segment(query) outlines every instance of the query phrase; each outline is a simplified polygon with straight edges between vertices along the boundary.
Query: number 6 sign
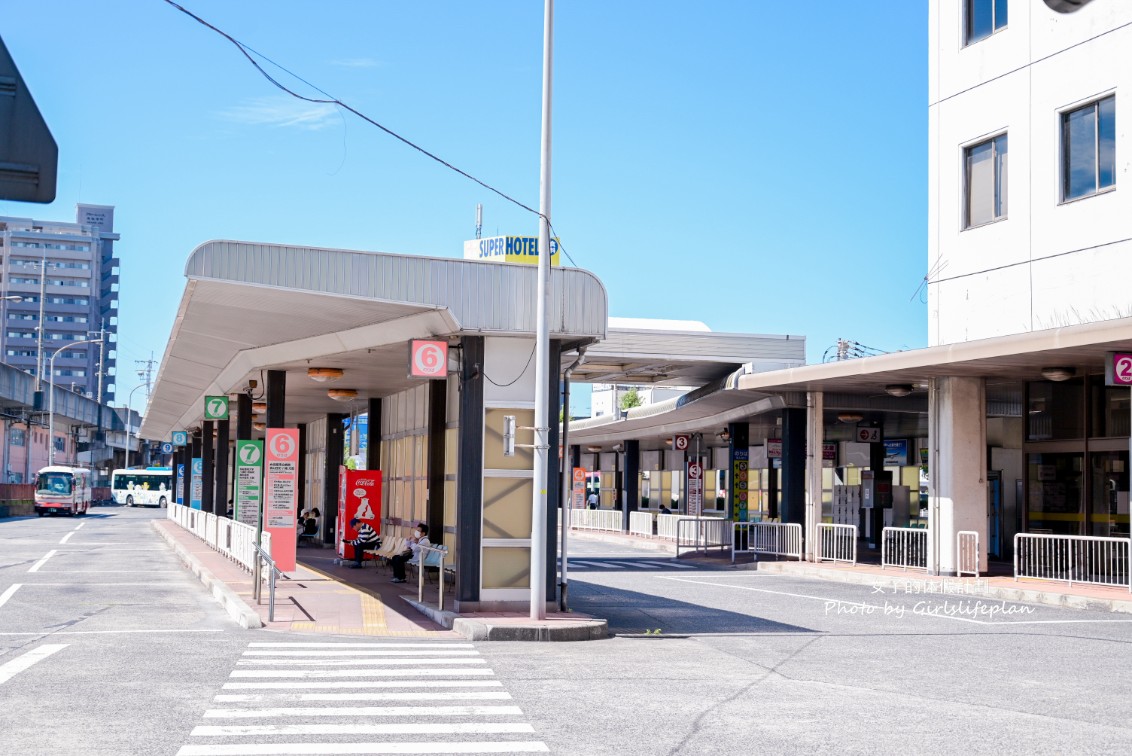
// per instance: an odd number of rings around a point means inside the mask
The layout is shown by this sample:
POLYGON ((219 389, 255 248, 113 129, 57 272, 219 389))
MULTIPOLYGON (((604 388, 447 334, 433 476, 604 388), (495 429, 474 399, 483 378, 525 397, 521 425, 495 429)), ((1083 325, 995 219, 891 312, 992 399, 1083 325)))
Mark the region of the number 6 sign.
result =
POLYGON ((446 341, 426 340, 412 340, 410 354, 410 375, 414 377, 433 378, 444 378, 447 373, 447 352, 448 346, 446 341))

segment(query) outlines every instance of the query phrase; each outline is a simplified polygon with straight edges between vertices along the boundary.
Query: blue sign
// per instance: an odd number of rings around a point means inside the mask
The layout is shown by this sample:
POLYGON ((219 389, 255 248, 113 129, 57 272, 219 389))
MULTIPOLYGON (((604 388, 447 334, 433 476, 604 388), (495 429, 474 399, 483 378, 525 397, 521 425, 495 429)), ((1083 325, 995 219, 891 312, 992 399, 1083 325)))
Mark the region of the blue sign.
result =
POLYGON ((188 446, 188 431, 173 431, 171 437, 173 446, 188 446))
POLYGON ((168 442, 163 442, 161 445, 161 454, 169 454, 173 453, 174 448, 172 443, 168 442))
POLYGON ((885 454, 885 467, 906 466, 909 464, 908 457, 908 439, 901 439, 899 440, 884 440, 885 454))
POLYGON ((203 458, 193 458, 191 462, 190 501, 191 508, 199 510, 202 509, 203 487, 203 458))
POLYGON ((177 504, 184 505, 184 488, 185 466, 184 464, 177 464, 176 469, 175 498, 177 504))

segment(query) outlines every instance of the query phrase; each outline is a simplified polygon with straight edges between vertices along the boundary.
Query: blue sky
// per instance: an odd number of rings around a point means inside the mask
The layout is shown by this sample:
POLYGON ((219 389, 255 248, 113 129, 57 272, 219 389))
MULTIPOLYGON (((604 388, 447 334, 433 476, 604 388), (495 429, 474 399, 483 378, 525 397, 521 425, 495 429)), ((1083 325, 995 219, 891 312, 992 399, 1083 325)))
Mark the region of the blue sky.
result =
MULTIPOLYGON (((805 334, 811 363, 841 336, 887 352, 926 345, 926 306, 916 293, 927 266, 927 16, 926 3, 789 3, 755 0, 703 2, 559 0, 556 9, 552 220, 570 257, 606 282, 612 316, 702 320, 715 331, 805 334)), ((263 79, 228 42, 160 0, 4 0, 2 35, 60 146, 58 200, 49 206, 0 201, 0 214, 72 221, 76 202, 115 205, 121 267, 118 397, 136 385, 135 361, 163 353, 184 286, 183 263, 195 245, 220 238, 460 257, 463 241, 474 237, 474 205, 484 203, 484 235, 537 233, 537 218, 437 165, 352 115, 290 99, 263 79)), ((538 0, 459 2, 185 0, 182 4, 251 47, 399 133, 534 208, 538 204, 542 5, 538 0)), ((274 70, 299 91, 313 91, 274 70)))

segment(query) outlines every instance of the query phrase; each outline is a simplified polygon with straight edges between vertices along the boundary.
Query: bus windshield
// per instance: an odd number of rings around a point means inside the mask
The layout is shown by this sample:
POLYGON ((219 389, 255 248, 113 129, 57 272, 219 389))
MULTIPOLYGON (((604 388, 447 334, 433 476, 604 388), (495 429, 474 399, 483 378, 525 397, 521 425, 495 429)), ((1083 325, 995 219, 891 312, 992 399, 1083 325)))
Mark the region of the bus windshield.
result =
POLYGON ((73 477, 71 473, 58 472, 42 472, 37 475, 37 484, 36 491, 55 494, 70 494, 72 490, 73 477))

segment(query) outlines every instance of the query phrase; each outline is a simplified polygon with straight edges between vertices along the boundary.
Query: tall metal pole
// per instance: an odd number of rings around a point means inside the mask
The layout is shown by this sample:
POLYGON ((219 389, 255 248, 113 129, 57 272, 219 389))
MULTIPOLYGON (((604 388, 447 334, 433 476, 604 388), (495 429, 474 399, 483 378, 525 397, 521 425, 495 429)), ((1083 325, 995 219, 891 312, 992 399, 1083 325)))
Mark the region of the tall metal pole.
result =
POLYGON ((536 322, 535 421, 531 555, 530 618, 536 620, 546 619, 546 579, 547 499, 549 444, 549 337, 548 320, 549 296, 551 184, 551 123, 553 36, 553 0, 545 0, 540 182, 540 209, 536 322))

